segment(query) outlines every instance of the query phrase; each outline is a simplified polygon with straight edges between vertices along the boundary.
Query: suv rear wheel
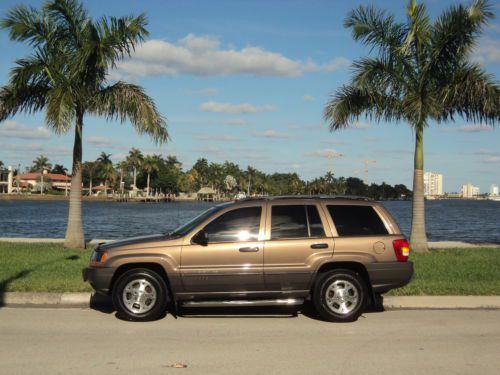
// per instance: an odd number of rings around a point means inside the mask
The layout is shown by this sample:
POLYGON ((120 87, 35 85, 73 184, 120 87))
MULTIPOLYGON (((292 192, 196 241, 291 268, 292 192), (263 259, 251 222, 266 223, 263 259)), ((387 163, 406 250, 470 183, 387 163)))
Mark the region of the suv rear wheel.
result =
POLYGON ((320 316, 325 320, 333 322, 349 322, 357 320, 364 310, 366 303, 367 289, 363 278, 358 274, 349 270, 340 269, 325 273, 319 276, 316 283, 313 294, 313 301, 316 309, 320 316))
POLYGON ((165 314, 168 299, 167 296, 168 291, 164 279, 154 271, 147 269, 133 269, 126 272, 118 279, 113 288, 112 295, 113 303, 119 315, 127 320, 140 321, 148 321, 157 319, 161 317, 165 314))

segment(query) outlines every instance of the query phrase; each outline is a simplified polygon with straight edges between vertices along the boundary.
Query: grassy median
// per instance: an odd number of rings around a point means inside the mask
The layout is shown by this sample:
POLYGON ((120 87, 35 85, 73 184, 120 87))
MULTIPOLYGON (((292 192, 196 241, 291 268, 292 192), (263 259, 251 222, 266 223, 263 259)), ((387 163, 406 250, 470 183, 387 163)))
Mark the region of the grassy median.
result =
MULTIPOLYGON (((492 248, 456 249, 434 250, 429 254, 411 254, 415 265, 415 276, 411 283, 404 288, 392 291, 391 295, 500 295, 500 247, 492 248)), ((10 291, 51 292, 82 292, 91 290, 88 284, 82 281, 81 271, 88 263, 91 250, 65 250, 61 244, 21 243, 12 243, 0 242, 0 292, 10 291)))

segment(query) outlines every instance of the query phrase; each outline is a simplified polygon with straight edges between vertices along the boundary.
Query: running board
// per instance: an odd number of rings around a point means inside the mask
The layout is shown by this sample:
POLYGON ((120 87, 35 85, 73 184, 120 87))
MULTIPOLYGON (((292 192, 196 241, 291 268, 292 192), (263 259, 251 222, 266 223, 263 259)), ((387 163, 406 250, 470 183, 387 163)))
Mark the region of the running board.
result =
POLYGON ((287 298, 289 299, 261 300, 232 300, 210 301, 191 301, 181 302, 183 307, 216 307, 255 306, 295 306, 300 305, 304 303, 304 299, 287 298))

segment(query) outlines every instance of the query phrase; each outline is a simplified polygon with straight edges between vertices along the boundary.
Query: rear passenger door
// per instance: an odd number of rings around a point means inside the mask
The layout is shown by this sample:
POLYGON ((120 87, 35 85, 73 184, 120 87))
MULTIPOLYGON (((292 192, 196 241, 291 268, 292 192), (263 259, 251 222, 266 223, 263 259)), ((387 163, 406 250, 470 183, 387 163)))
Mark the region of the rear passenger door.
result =
POLYGON ((314 202, 307 204, 295 204, 279 202, 270 202, 266 222, 271 224, 266 226, 266 240, 264 246, 264 277, 267 291, 290 291, 307 290, 314 270, 313 265, 323 257, 331 258, 333 254, 334 243, 328 228, 326 217, 322 209, 314 202))

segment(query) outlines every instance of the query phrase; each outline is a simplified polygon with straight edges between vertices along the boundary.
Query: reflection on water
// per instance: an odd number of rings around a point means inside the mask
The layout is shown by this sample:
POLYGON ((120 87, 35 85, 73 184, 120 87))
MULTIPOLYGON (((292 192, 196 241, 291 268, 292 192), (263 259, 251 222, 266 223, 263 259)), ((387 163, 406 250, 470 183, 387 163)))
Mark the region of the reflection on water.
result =
MULTIPOLYGON (((196 202, 150 203, 122 203, 100 202, 84 202, 83 207, 85 235, 87 239, 112 239, 170 231, 194 216, 213 205, 212 203, 196 202)), ((500 243, 500 202, 486 201, 442 200, 442 201, 426 201, 426 217, 428 237, 430 241, 455 241, 500 243)), ((63 238, 65 233, 67 214, 67 202, 59 201, 0 201, 0 237, 30 237, 63 238)), ((393 201, 383 203, 395 217, 404 233, 408 235, 411 223, 411 202, 403 201, 393 201)))

